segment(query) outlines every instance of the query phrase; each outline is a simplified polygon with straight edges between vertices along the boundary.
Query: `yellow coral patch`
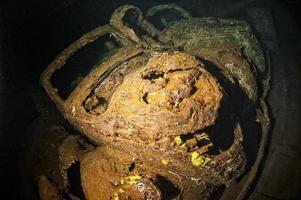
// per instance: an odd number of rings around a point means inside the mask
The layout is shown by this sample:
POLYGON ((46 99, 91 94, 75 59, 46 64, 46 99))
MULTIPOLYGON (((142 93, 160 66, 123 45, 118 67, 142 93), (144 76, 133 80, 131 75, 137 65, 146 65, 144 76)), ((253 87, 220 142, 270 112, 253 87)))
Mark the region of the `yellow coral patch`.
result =
POLYGON ((183 141, 182 140, 180 136, 176 136, 174 139, 177 145, 178 143, 178 145, 182 144, 183 141))
POLYGON ((184 143, 179 147, 182 148, 186 148, 186 144, 184 143))
POLYGON ((121 188, 117 191, 120 193, 124 193, 125 191, 121 188))
POLYGON ((118 193, 114 193, 114 200, 119 200, 119 196, 118 193))
POLYGON ((122 184, 126 184, 133 185, 137 183, 137 182, 141 180, 141 176, 137 175, 132 175, 134 176, 129 176, 125 178, 120 180, 121 185, 122 184))
POLYGON ((161 162, 165 165, 167 165, 169 163, 168 160, 162 159, 161 162))
POLYGON ((204 162, 202 157, 201 157, 199 153, 195 152, 192 152, 191 155, 191 160, 192 164, 196 166, 200 166, 204 162))
POLYGON ((191 160, 192 164, 196 166, 201 166, 199 165, 205 166, 211 159, 211 158, 200 155, 198 152, 192 152, 191 155, 191 160))

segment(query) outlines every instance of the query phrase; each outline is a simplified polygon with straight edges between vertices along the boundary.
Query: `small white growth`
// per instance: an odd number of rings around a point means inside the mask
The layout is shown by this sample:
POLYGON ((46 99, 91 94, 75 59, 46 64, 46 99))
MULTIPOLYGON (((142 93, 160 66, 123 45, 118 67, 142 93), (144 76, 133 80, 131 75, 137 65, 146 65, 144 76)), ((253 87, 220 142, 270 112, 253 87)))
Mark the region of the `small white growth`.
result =
POLYGON ((143 192, 145 188, 144 183, 140 182, 139 183, 138 182, 136 186, 139 192, 143 192))

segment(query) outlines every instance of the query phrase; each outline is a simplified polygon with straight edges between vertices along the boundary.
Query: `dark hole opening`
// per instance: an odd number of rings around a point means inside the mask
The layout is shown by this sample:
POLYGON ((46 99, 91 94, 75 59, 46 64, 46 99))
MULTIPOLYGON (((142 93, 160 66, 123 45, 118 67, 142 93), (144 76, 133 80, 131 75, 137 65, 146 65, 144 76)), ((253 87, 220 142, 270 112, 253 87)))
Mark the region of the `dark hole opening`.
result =
POLYGON ((78 146, 80 150, 85 151, 86 151, 92 148, 96 148, 97 146, 93 143, 87 139, 83 137, 80 137, 77 141, 78 146))
POLYGON ((148 93, 145 93, 142 98, 145 103, 148 104, 149 104, 148 99, 148 93))
POLYGON ((77 141, 78 146, 80 150, 84 151, 88 150, 87 149, 85 145, 82 141, 77 141))
POLYGON ((138 19, 139 15, 135 9, 129 9, 125 14, 123 20, 126 25, 132 29, 134 29, 135 33, 140 36, 147 34, 147 33, 143 28, 139 26, 138 21, 138 19))
POLYGON ((135 26, 137 24, 138 18, 139 17, 138 14, 135 9, 131 9, 129 10, 125 13, 125 14, 123 19, 125 23, 131 27, 131 28, 135 26))
POLYGON ((75 162, 75 163, 71 165, 71 167, 67 170, 67 174, 70 185, 69 192, 75 196, 81 199, 81 200, 85 200, 85 195, 84 197, 83 189, 81 185, 80 170, 80 164, 79 162, 75 162))
POLYGON ((142 78, 145 79, 152 80, 162 78, 164 77, 164 73, 162 72, 158 72, 154 71, 152 72, 151 72, 144 74, 142 78))
POLYGON ((190 133, 186 134, 180 135, 181 140, 185 142, 186 141, 195 137, 193 135, 192 133, 190 133))
POLYGON ((76 87, 80 82, 91 70, 94 66, 102 62, 111 55, 115 53, 121 46, 114 38, 109 35, 111 34, 106 34, 90 44, 89 44, 81 49, 72 56, 61 69, 54 73, 51 78, 51 82, 54 87, 58 89, 58 93, 62 99, 66 100, 69 95, 76 87))
POLYGON ((170 200, 175 198, 179 195, 181 191, 169 180, 165 177, 160 175, 157 175, 156 178, 157 178, 154 184, 159 188, 162 194, 162 200, 170 200))
MULTIPOLYGON (((92 112, 90 111, 92 111, 98 107, 101 106, 105 107, 106 110, 107 106, 107 100, 103 97, 99 97, 95 96, 94 99, 95 100, 91 103, 89 103, 89 97, 87 97, 87 98, 83 104, 84 109, 85 107, 86 112, 88 112, 92 114, 92 112)), ((100 114, 99 112, 97 115, 100 114)), ((95 112, 94 114, 96 114, 95 112)))
POLYGON ((130 168, 129 166, 129 171, 132 172, 135 168, 135 163, 131 163, 130 168))

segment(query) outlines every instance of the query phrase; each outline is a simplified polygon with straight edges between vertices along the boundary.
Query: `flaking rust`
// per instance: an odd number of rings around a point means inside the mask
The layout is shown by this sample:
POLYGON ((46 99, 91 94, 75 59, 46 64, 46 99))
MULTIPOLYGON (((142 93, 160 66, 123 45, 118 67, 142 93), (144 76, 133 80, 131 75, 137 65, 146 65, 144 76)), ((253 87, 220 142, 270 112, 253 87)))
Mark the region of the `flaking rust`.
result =
MULTIPOLYGON (((41 76, 41 82, 46 91, 64 117, 78 130, 99 147, 91 148, 83 152, 74 138, 67 138, 60 148, 60 153, 63 177, 68 166, 75 162, 80 162, 81 182, 85 198, 89 200, 100 199, 161 199, 167 195, 160 185, 162 177, 172 183, 175 190, 169 197, 176 199, 208 199, 221 185, 229 186, 244 173, 247 160, 246 135, 255 130, 265 134, 268 130, 268 116, 265 107, 259 123, 252 126, 246 125, 255 118, 256 112, 264 103, 258 104, 259 100, 264 102, 258 88, 263 87, 262 82, 256 75, 265 71, 264 58, 260 47, 247 22, 236 20, 205 18, 192 18, 188 12, 174 4, 152 7, 144 19, 139 8, 127 4, 115 10, 109 24, 98 28, 86 34, 63 51, 46 69, 41 76), (91 70, 79 83, 64 101, 51 83, 51 78, 76 51, 106 34, 110 34, 122 47, 91 70), (161 22, 165 26, 163 30, 159 30, 147 20, 163 10, 173 10, 179 13, 180 19, 167 22, 165 16, 161 17, 161 22)), ((106 45, 108 49, 113 49, 114 45, 108 42, 106 45)), ((65 189, 62 193, 68 191, 68 178, 65 189)))

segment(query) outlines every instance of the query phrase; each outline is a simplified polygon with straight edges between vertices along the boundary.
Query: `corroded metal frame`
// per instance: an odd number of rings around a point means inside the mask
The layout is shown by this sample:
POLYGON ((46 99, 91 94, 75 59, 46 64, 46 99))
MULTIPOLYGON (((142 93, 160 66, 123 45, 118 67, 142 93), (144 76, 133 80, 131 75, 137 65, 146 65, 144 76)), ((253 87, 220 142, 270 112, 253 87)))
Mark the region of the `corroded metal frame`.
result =
MULTIPOLYGON (((129 150, 122 147, 128 144, 124 139, 113 139, 102 133, 98 132, 99 128, 96 122, 103 120, 101 115, 97 116, 87 113, 81 104, 91 92, 94 86, 105 78, 115 69, 121 64, 136 56, 148 51, 153 51, 146 48, 144 44, 141 48, 137 43, 143 43, 133 30, 127 27, 126 31, 130 33, 130 37, 124 35, 121 31, 125 24, 116 24, 111 20, 111 25, 107 25, 101 26, 87 33, 70 45, 52 61, 41 75, 41 83, 51 99, 67 120, 80 131, 93 141, 102 144, 114 147, 128 152, 129 150), (58 91, 51 83, 51 78, 54 73, 62 68, 68 59, 76 52, 88 44, 89 44, 108 33, 126 46, 121 48, 112 56, 92 70, 77 86, 70 94, 65 101, 59 96, 58 91)), ((213 170, 202 169, 204 173, 200 174, 200 170, 193 166, 183 166, 179 161, 169 166, 162 166, 171 169, 171 172, 195 181, 207 181, 214 185, 224 184, 228 185, 232 183, 236 177, 228 180, 221 175, 216 175, 217 171, 213 170)), ((243 188, 242 192, 239 194, 238 199, 243 199, 247 192, 249 186, 253 181, 261 162, 270 124, 268 114, 267 106, 264 99, 260 99, 260 105, 261 109, 258 109, 258 117, 262 127, 262 133, 261 142, 257 159, 251 171, 250 177, 243 188)), ((223 166, 225 158, 227 161, 227 156, 237 157, 242 156, 236 153, 243 150, 242 142, 243 136, 239 123, 236 123, 234 132, 235 138, 233 144, 229 149, 214 157, 214 160, 223 166)), ((146 155, 139 151, 142 147, 146 144, 132 144, 131 150, 136 148, 138 151, 133 153, 142 158, 146 155)), ((162 157, 168 156, 159 151, 154 150, 154 162, 160 163, 162 157)), ((149 32, 155 35, 159 32, 150 25, 151 29, 149 32)), ((145 25, 147 22, 139 17, 139 22, 145 25)), ((122 19, 122 14, 120 18, 116 17, 117 21, 122 19)), ((129 7, 124 7, 125 12, 129 7)), ((130 7, 130 9, 136 9, 136 7, 130 7)), ((141 14, 140 10, 137 12, 141 14)))

